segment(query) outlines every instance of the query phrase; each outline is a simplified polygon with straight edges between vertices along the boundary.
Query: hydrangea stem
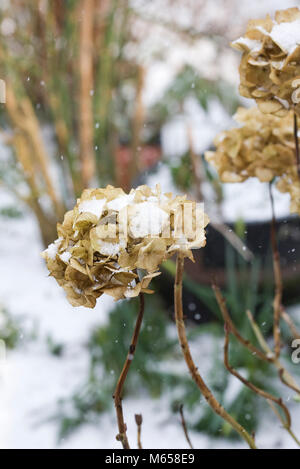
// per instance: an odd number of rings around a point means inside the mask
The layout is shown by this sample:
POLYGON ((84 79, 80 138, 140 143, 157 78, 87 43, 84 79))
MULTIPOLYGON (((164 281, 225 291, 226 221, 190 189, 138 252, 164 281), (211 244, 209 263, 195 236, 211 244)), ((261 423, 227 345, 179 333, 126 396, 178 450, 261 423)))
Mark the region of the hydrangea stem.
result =
POLYGON ((271 227, 271 243, 273 259, 273 264, 275 287, 275 294, 273 303, 274 315, 274 321, 273 330, 275 353, 276 358, 279 358, 281 349, 281 337, 280 322, 282 302, 283 286, 280 263, 280 257, 277 238, 276 233, 276 218, 275 214, 274 201, 272 189, 272 185, 270 182, 269 187, 269 191, 272 214, 271 227))
POLYGON ((182 301, 182 285, 184 266, 184 258, 178 253, 176 265, 176 276, 174 288, 174 292, 175 314, 177 330, 180 344, 185 361, 193 379, 204 397, 214 412, 226 421, 248 444, 251 449, 256 449, 254 438, 231 416, 226 411, 216 399, 202 378, 193 360, 187 338, 184 321, 182 301))
POLYGON ((191 441, 189 435, 185 419, 183 409, 183 404, 181 404, 179 409, 181 420, 181 422, 185 437, 190 448, 190 449, 194 449, 191 441))
POLYGON ((131 342, 125 362, 117 384, 115 392, 113 397, 115 405, 119 432, 116 439, 122 443, 123 449, 130 449, 127 434, 127 426, 124 420, 123 410, 122 403, 122 392, 131 363, 134 357, 135 352, 140 331, 144 314, 144 296, 142 293, 139 295, 140 301, 140 306, 138 316, 136 322, 134 331, 131 342))
POLYGON ((298 127, 298 122, 296 113, 294 111, 294 130, 295 148, 295 152, 297 169, 298 175, 300 179, 300 153, 299 146, 298 127))
POLYGON ((143 449, 141 439, 141 432, 143 419, 141 414, 135 414, 135 419, 137 427, 137 443, 138 449, 143 449))

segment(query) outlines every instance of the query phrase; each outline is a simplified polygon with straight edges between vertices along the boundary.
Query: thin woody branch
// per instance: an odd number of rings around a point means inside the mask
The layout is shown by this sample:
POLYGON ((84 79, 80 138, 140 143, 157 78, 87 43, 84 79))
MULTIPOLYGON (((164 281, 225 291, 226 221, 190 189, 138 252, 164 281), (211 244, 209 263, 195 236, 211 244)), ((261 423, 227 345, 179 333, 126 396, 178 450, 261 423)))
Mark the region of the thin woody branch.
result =
POLYGON ((224 298, 219 288, 215 285, 213 285, 214 292, 225 323, 229 325, 230 331, 242 345, 258 358, 263 360, 263 361, 272 363, 277 369, 280 378, 283 383, 291 389, 295 391, 299 394, 300 393, 300 389, 291 374, 287 371, 268 345, 255 321, 251 312, 247 310, 247 315, 257 340, 263 351, 254 346, 251 342, 242 337, 236 328, 231 318, 224 298))
POLYGON ((181 422, 185 436, 185 437, 190 448, 193 449, 193 446, 191 441, 189 435, 187 427, 183 410, 183 404, 181 404, 179 408, 180 418, 181 418, 181 422))
POLYGON ((255 441, 251 435, 229 414, 226 411, 216 399, 204 381, 197 368, 193 360, 187 338, 184 320, 182 304, 182 284, 184 265, 184 258, 178 253, 176 267, 176 276, 174 288, 175 316, 178 336, 184 358, 194 381, 202 394, 214 412, 226 421, 247 443, 251 449, 256 449, 255 441))
POLYGON ((116 438, 116 439, 122 443, 123 449, 130 449, 130 448, 127 436, 127 427, 124 418, 122 404, 122 395, 123 389, 130 366, 134 357, 135 352, 141 327, 144 313, 144 294, 139 294, 140 302, 140 306, 138 315, 134 331, 129 349, 126 360, 119 378, 113 398, 114 400, 117 418, 119 433, 116 438))
POLYGON ((214 291, 216 298, 225 323, 229 325, 231 333, 236 337, 238 341, 252 353, 263 361, 270 362, 272 361, 272 357, 268 356, 259 349, 253 345, 250 341, 244 338, 239 332, 233 322, 228 311, 225 300, 222 294, 220 289, 217 285, 213 284, 212 287, 214 291))
POLYGON ((281 342, 280 319, 281 315, 282 299, 283 285, 280 264, 280 258, 277 239, 276 234, 276 222, 274 204, 274 200, 272 190, 272 186, 270 182, 269 187, 269 191, 271 206, 272 213, 271 228, 271 242, 273 258, 273 264, 275 287, 275 294, 273 303, 274 313, 273 335, 274 339, 274 349, 276 358, 279 358, 281 349, 281 342))
POLYGON ((294 440, 297 444, 299 446, 300 446, 300 442, 299 440, 294 433, 291 428, 287 428, 284 420, 280 413, 278 411, 276 407, 273 403, 272 401, 268 401, 268 403, 275 414, 281 422, 283 426, 294 440))
POLYGON ((284 384, 288 387, 293 390, 298 394, 300 394, 300 389, 293 377, 283 366, 279 359, 277 359, 268 345, 261 332, 250 311, 247 311, 247 315, 253 330, 262 348, 266 354, 266 356, 270 356, 272 362, 276 368, 278 372, 279 377, 283 384, 284 384))
POLYGON ((285 428, 290 429, 291 427, 291 418, 290 413, 288 409, 283 402, 281 398, 277 398, 271 394, 259 388, 248 380, 238 373, 238 371, 231 366, 229 360, 229 343, 230 327, 226 322, 224 327, 225 331, 224 352, 224 363, 227 370, 234 376, 241 381, 244 385, 250 389, 255 393, 268 401, 271 401, 278 405, 281 408, 285 415, 285 419, 284 424, 285 428))
POLYGON ((80 111, 79 116, 79 132, 80 154, 83 188, 89 187, 92 179, 95 175, 95 163, 93 126, 93 113, 91 92, 93 88, 93 30, 95 7, 94 0, 83 0, 80 5, 79 12, 80 29, 79 52, 79 73, 80 77, 79 98, 80 111))
MULTIPOLYGON (((221 294, 220 290, 214 285, 215 292, 218 292, 218 301, 221 309, 222 304, 222 313, 225 325, 224 326, 225 333, 224 350, 224 362, 226 369, 246 386, 262 398, 266 399, 276 416, 279 418, 285 429, 300 446, 299 441, 291 429, 291 417, 288 409, 283 402, 281 398, 277 398, 271 394, 259 388, 238 373, 238 371, 231 366, 229 360, 229 339, 230 333, 237 337, 231 326, 232 322, 224 299, 221 294), (284 420, 273 404, 273 403, 277 404, 282 410, 285 416, 284 420)), ((280 379, 284 382, 284 377, 287 373, 271 351, 261 333, 250 312, 248 311, 247 313, 253 329, 259 343, 262 347, 266 354, 266 357, 273 357, 272 361, 279 370, 280 379)), ((284 384, 297 391, 288 381, 284 384)))
POLYGON ((143 449, 141 439, 141 431, 143 419, 141 414, 135 414, 135 420, 137 427, 137 443, 138 449, 143 449))
POLYGON ((295 149, 296 165, 299 178, 300 178, 300 154, 299 145, 298 126, 298 121, 296 112, 294 112, 294 131, 295 149))
POLYGON ((291 333, 295 339, 300 339, 300 332, 298 331, 296 326, 288 313, 282 308, 281 311, 281 316, 282 318, 286 323, 288 325, 291 332, 291 333))

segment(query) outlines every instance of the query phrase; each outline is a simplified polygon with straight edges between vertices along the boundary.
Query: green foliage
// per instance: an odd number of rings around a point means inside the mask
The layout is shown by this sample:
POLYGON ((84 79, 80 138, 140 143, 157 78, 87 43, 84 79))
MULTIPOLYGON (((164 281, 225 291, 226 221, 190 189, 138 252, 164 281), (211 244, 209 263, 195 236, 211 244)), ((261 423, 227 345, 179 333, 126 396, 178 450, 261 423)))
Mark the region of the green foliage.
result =
POLYGON ((20 336, 20 326, 18 322, 11 316, 7 309, 0 307, 0 340, 3 340, 7 349, 13 349, 18 343, 20 336))
POLYGON ((46 339, 46 343, 49 351, 51 355, 58 357, 60 357, 63 355, 64 351, 64 346, 63 344, 56 341, 55 341, 51 335, 48 335, 46 339))
MULTIPOLYGON (((127 378, 124 395, 132 398, 147 394, 149 399, 163 395, 168 397, 171 412, 178 412, 180 404, 184 403, 188 425, 195 430, 205 432, 216 437, 236 438, 236 434, 220 417, 213 413, 186 370, 177 340, 175 329, 165 312, 162 301, 157 294, 146 298, 145 316, 136 354, 127 378)), ((107 324, 94 330, 88 344, 90 356, 90 369, 87 381, 74 394, 70 400, 60 402, 58 417, 60 421, 60 437, 65 437, 83 423, 97 421, 102 413, 112 408, 112 395, 127 353, 138 309, 138 300, 120 302, 110 314, 107 324)), ((228 373, 222 361, 223 345, 223 323, 218 306, 211 288, 203 285, 198 285, 185 275, 184 286, 203 302, 216 318, 215 322, 188 328, 189 342, 195 346, 200 343, 203 350, 199 347, 199 355, 195 354, 195 362, 199 363, 201 372, 212 391, 220 402, 249 432, 255 431, 259 423, 260 409, 269 410, 266 402, 240 383, 228 373)), ((227 283, 224 290, 229 310, 236 325, 242 334, 257 345, 245 312, 248 307, 256 316, 264 334, 268 335, 272 321, 272 287, 260 284, 261 265, 257 260, 248 265, 229 245, 226 249, 226 273, 227 283)), ((246 377, 255 385, 274 394, 278 394, 273 378, 277 375, 272 366, 260 360, 243 347, 231 335, 230 340, 229 358, 231 365, 246 377)), ((169 260, 164 265, 164 269, 173 277, 175 273, 174 261, 169 260)), ((240 222, 239 231, 241 235, 244 229, 240 222)))
MULTIPOLYGON (((117 379, 122 369, 131 339, 138 310, 138 300, 121 301, 111 313, 107 325, 99 327, 93 331, 88 346, 90 357, 90 368, 88 380, 72 397, 72 407, 65 401, 60 401, 59 416, 61 423, 60 436, 65 436, 82 423, 88 421, 94 421, 96 415, 110 409, 112 405, 112 394, 115 388, 117 379)), ((145 313, 142 330, 139 338, 138 349, 133 361, 126 382, 124 393, 131 396, 138 395, 144 390, 153 398, 159 397, 163 391, 183 382, 189 381, 188 377, 183 378, 174 373, 168 371, 167 361, 180 357, 180 352, 177 346, 177 339, 170 337, 168 330, 168 320, 161 302, 157 296, 148 296, 145 308, 145 313)))
POLYGON ((189 190, 191 187, 193 182, 193 178, 191 161, 190 154, 186 153, 187 154, 183 155, 179 162, 176 166, 171 166, 171 173, 174 181, 177 187, 183 190, 189 190))
POLYGON ((22 212, 16 207, 11 205, 9 206, 7 206, 0 209, 0 216, 6 217, 9 218, 19 218, 22 216, 22 212))
MULTIPOLYGON (((255 314, 262 331, 266 335, 270 332, 272 321, 272 309, 273 287, 268 284, 261 284, 260 279, 262 268, 261 262, 255 258, 249 265, 229 244, 226 244, 225 258, 226 262, 226 283, 223 293, 232 318, 242 335, 258 345, 246 314, 247 308, 255 314)), ((255 394, 248 388, 241 386, 232 402, 226 398, 230 380, 236 380, 228 374, 220 357, 222 350, 220 343, 224 335, 222 329, 223 320, 213 290, 208 286, 198 284, 185 274, 184 279, 184 287, 194 294, 208 309, 218 321, 214 328, 211 324, 209 330, 202 325, 194 328, 190 338, 196 340, 200 331, 210 335, 211 340, 219 336, 219 340, 216 344, 216 352, 212 359, 212 366, 207 381, 218 399, 235 418, 250 432, 254 431, 257 427, 260 408, 255 394)), ((235 338, 231 336, 230 341, 230 364, 237 369, 243 369, 251 382, 257 386, 270 392, 275 392, 272 388, 267 386, 267 382, 275 376, 274 370, 267 364, 259 360, 252 354, 238 343, 235 338)), ((199 431, 204 431, 215 436, 229 436, 235 439, 236 435, 208 406, 202 406, 203 412, 199 417, 192 416, 194 423, 193 428, 199 431)), ((198 403, 196 394, 191 393, 183 402, 188 403, 191 411, 198 403)), ((175 276, 175 263, 169 259, 163 266, 170 275, 175 276)), ((245 233, 245 226, 241 220, 235 228, 242 239, 245 233)))
POLYGON ((170 116, 182 112, 182 108, 185 98, 192 96, 196 98, 201 107, 206 111, 210 100, 218 98, 230 115, 234 113, 238 105, 238 97, 231 86, 223 80, 209 80, 200 76, 198 71, 187 64, 175 78, 165 93, 162 99, 153 107, 152 112, 158 121, 164 121, 170 116))

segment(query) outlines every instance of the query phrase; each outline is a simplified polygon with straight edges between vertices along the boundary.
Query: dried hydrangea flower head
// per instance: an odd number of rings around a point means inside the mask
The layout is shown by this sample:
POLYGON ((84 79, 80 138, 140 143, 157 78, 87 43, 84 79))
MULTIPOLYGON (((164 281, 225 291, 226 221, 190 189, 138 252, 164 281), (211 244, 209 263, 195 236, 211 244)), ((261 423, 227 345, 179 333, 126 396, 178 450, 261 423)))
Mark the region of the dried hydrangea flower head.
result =
POLYGON ((141 186, 127 194, 122 189, 109 186, 103 189, 86 189, 72 211, 66 213, 62 224, 58 224, 58 239, 47 248, 42 254, 45 259, 50 273, 65 290, 69 301, 74 306, 94 307, 97 299, 104 293, 112 296, 115 300, 138 296, 141 292, 152 293, 148 288, 152 278, 158 275, 159 264, 179 250, 185 256, 193 259, 191 249, 204 247, 206 241, 205 230, 208 220, 201 205, 187 200, 185 196, 174 197, 170 194, 162 194, 159 185, 153 190, 146 186, 141 186))
POLYGON ((291 213, 294 213, 300 215, 300 183, 298 174, 296 169, 292 170, 294 171, 290 171, 285 175, 278 181, 277 186, 278 190, 284 193, 289 193, 291 200, 291 204, 290 209, 291 213))
POLYGON ((268 182, 272 181, 274 177, 282 176, 290 169, 294 168, 295 164, 294 154, 295 148, 293 132, 293 112, 291 111, 283 118, 279 118, 275 116, 261 113, 257 107, 249 109, 239 108, 235 118, 240 127, 223 132, 215 138, 216 152, 206 152, 205 157, 217 170, 220 178, 222 182, 242 182, 251 177, 256 177, 262 182, 268 182))
POLYGON ((240 68, 240 94, 248 98, 252 98, 256 100, 261 111, 265 113, 270 113, 280 117, 286 115, 289 110, 294 109, 300 116, 300 11, 297 7, 285 10, 277 11, 274 20, 268 15, 265 20, 253 20, 249 22, 245 36, 233 41, 232 46, 243 53, 240 68))

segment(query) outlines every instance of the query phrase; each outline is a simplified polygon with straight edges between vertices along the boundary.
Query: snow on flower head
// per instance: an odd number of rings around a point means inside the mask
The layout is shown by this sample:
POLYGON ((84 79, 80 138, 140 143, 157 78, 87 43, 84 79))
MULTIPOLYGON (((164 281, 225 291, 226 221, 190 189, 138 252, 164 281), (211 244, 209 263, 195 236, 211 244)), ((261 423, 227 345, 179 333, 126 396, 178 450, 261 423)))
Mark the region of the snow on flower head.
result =
POLYGON ((296 168, 293 169, 295 170, 287 172, 277 183, 277 188, 283 193, 289 193, 291 200, 291 205, 290 209, 291 213, 294 213, 300 215, 300 183, 298 173, 296 168))
POLYGON ((94 307, 97 299, 104 293, 118 299, 138 296, 141 292, 152 293, 148 287, 153 277, 159 275, 159 265, 179 250, 186 257, 193 258, 191 249, 204 247, 206 241, 205 230, 208 220, 201 205, 187 200, 185 196, 174 197, 170 194, 162 194, 159 185, 153 190, 146 186, 141 186, 127 194, 122 189, 109 186, 103 189, 86 189, 72 211, 66 213, 62 224, 58 224, 57 230, 59 238, 42 253, 50 273, 65 290, 69 301, 74 306, 94 307))
POLYGON ((283 117, 292 107, 300 116, 300 11, 297 7, 289 9, 277 11, 274 20, 268 15, 265 20, 250 20, 246 34, 232 43, 232 46, 243 53, 240 68, 240 92, 242 96, 255 99, 261 111, 283 117))
POLYGON ((277 185, 280 191, 290 193, 291 199, 291 213, 300 212, 300 186, 295 163, 295 148, 293 124, 293 112, 291 111, 283 118, 261 113, 258 108, 254 107, 250 109, 239 108, 235 118, 239 126, 228 131, 223 132, 215 138, 216 151, 207 151, 204 158, 216 168, 222 182, 229 183, 242 182, 251 177, 256 177, 262 182, 271 182, 274 178, 278 178, 277 185))

